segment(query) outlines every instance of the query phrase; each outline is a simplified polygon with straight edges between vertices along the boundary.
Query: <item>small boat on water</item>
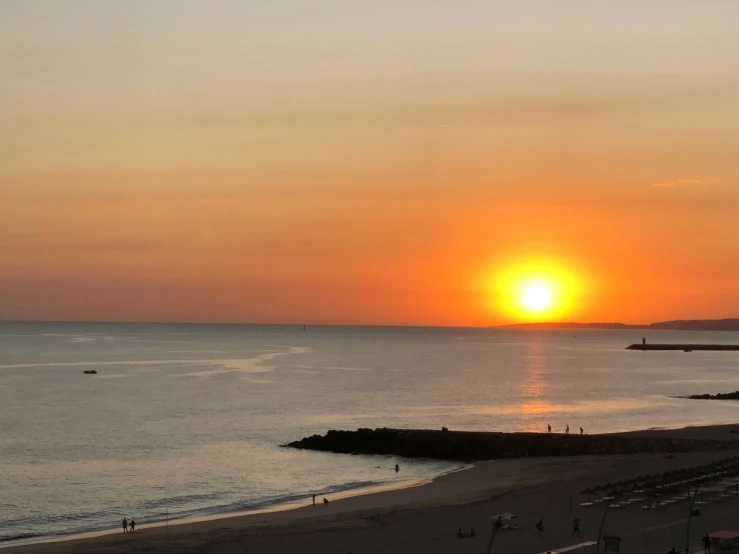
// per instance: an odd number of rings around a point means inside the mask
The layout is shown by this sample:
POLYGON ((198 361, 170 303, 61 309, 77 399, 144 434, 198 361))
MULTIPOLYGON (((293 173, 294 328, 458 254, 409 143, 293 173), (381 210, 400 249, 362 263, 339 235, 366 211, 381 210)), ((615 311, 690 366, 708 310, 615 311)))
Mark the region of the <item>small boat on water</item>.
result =
POLYGON ((89 374, 96 375, 98 373, 97 371, 93 369, 94 370, 84 370, 84 374, 89 374))

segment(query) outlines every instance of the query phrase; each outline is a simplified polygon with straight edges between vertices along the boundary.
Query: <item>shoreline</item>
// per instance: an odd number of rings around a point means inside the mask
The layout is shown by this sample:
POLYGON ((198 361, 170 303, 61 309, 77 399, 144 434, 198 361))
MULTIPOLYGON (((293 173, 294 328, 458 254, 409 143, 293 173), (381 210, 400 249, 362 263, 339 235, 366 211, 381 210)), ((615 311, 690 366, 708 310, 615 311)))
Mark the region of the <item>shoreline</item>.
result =
MULTIPOLYGON (((311 496, 304 499, 279 502, 252 509, 233 511, 227 511, 205 515, 159 521, 147 524, 137 525, 137 532, 142 532, 149 529, 159 529, 193 524, 213 522, 226 519, 249 517, 282 512, 288 512, 313 506, 311 496)), ((322 502, 323 497, 331 497, 331 502, 394 491, 424 486, 443 476, 472 469, 475 464, 462 464, 460 467, 448 470, 432 477, 411 479, 401 481, 380 483, 345 489, 335 492, 316 495, 316 503, 322 502)), ((0 551, 6 552, 11 549, 41 545, 82 541, 121 534, 121 527, 106 529, 36 537, 16 540, 12 539, 0 543, 0 551)))
MULTIPOLYGON (((0 545, 1 552, 11 554, 68 554, 84 552, 211 552, 232 552, 221 546, 247 540, 283 540, 287 537, 309 535, 317 540, 341 531, 353 536, 385 519, 415 517, 423 524, 426 511, 452 519, 458 511, 472 511, 483 503, 495 502, 496 498, 534 494, 549 487, 567 485, 577 491, 592 484, 595 476, 601 481, 604 474, 652 473, 658 468, 673 467, 676 462, 660 454, 607 454, 599 455, 506 459, 481 462, 450 471, 430 479, 416 479, 386 487, 363 487, 329 496, 330 505, 310 505, 310 499, 256 510, 181 520, 137 526, 137 533, 125 535, 118 529, 0 545)), ((686 427, 675 429, 652 429, 628 432, 623 435, 647 437, 657 436, 713 438, 731 440, 734 436, 727 431, 735 425, 686 427)), ((679 455, 681 465, 739 454, 739 449, 716 452, 693 452, 679 455)))
MULTIPOLYGON (((135 537, 143 536, 157 542, 171 538, 232 530, 236 528, 241 532, 260 533, 268 529, 295 530, 307 524, 312 528, 329 529, 337 524, 342 525, 347 517, 363 519, 394 512, 439 506, 453 506, 479 502, 488 498, 523 488, 544 484, 549 477, 537 472, 538 477, 513 485, 513 478, 520 478, 534 468, 552 463, 559 466, 559 471, 567 475, 592 465, 586 458, 597 458, 580 456, 571 458, 540 458, 528 464, 521 460, 497 460, 479 463, 445 473, 432 479, 411 481, 404 486, 379 491, 366 489, 360 494, 348 494, 344 497, 332 500, 328 506, 301 503, 299 506, 248 513, 224 514, 220 517, 182 520, 168 527, 158 524, 137 526, 135 537), (502 472, 497 481, 481 489, 479 485, 480 481, 491 481, 491 477, 502 472)), ((106 531, 3 546, 0 550, 9 554, 24 553, 29 554, 51 552, 79 552, 83 545, 102 546, 106 549, 124 544, 130 534, 122 534, 120 528, 106 531)), ((615 457, 604 457, 595 461, 597 465, 611 466, 615 457)))

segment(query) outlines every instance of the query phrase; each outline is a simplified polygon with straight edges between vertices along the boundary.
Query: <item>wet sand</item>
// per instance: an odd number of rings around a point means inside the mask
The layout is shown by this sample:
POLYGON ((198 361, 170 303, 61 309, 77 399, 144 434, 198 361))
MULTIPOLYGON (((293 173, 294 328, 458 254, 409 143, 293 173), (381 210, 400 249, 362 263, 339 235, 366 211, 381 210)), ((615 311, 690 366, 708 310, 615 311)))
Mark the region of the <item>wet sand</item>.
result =
MULTIPOLYGON (((495 553, 535 554, 597 538, 603 507, 580 507, 580 491, 590 486, 641 475, 686 467, 737 455, 739 451, 683 453, 672 459, 660 454, 617 456, 589 456, 503 460, 481 463, 470 469, 445 475, 425 485, 336 500, 327 505, 307 506, 298 509, 149 528, 140 524, 135 534, 117 533, 79 540, 24 545, 1 550, 5 554, 139 553, 278 554, 294 552, 350 554, 389 553, 417 554, 485 553, 492 514, 507 512, 517 513, 520 530, 502 532, 495 538, 495 553), (456 532, 459 527, 468 533, 472 526, 477 531, 474 538, 457 539, 456 532), (580 537, 572 537, 572 521, 576 516, 582 520, 580 537), (540 517, 545 521, 545 532, 540 534, 533 528, 540 517)), ((686 504, 678 504, 651 512, 644 512, 637 506, 609 513, 604 532, 622 536, 622 550, 636 554, 668 551, 673 546, 682 551, 685 546, 686 504)), ((691 535, 694 548, 703 533, 739 527, 739 499, 735 498, 705 507, 703 515, 693 520, 691 535)), ((681 438, 722 438, 734 440, 738 436, 729 432, 730 425, 697 428, 634 432, 681 438)))

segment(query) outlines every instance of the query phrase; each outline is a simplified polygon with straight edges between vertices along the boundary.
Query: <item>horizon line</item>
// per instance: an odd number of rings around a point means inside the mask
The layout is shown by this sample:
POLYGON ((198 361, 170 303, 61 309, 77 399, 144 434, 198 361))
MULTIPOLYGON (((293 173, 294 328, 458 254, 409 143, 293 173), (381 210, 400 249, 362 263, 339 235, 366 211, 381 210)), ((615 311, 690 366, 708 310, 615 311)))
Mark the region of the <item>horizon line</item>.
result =
POLYGON ((635 328, 652 326, 658 324, 678 322, 717 322, 739 320, 739 317, 726 317, 724 318, 692 319, 675 319, 655 321, 648 323, 626 323, 618 321, 537 321, 484 325, 448 325, 426 324, 371 324, 349 323, 296 323, 292 322, 276 323, 252 322, 202 321, 173 321, 107 320, 39 319, 8 319, 0 318, 0 324, 8 323, 67 324, 119 324, 142 325, 204 325, 237 326, 326 327, 390 328, 427 328, 450 329, 500 329, 520 327, 569 326, 619 326, 635 328))

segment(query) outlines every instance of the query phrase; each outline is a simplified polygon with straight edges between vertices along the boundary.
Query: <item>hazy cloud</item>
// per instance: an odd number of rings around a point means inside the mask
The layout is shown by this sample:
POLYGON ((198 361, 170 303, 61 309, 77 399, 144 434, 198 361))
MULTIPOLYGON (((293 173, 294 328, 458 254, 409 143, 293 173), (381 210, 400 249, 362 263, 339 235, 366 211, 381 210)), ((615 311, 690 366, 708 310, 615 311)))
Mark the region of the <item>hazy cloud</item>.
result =
POLYGON ((654 187, 661 187, 665 188, 683 186, 699 186, 710 185, 719 183, 718 179, 713 178, 711 179, 684 179, 663 181, 663 182, 653 184, 654 187))

